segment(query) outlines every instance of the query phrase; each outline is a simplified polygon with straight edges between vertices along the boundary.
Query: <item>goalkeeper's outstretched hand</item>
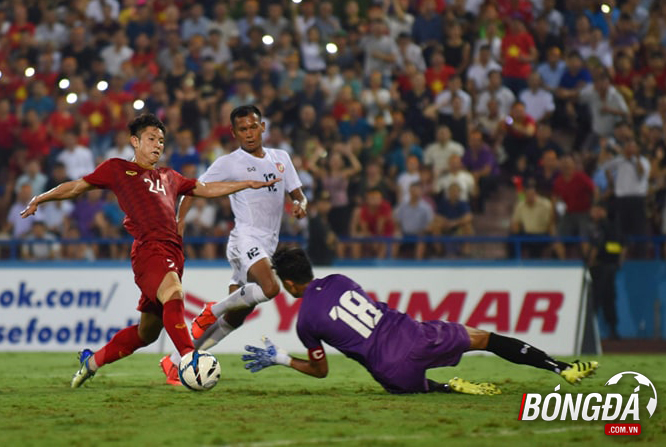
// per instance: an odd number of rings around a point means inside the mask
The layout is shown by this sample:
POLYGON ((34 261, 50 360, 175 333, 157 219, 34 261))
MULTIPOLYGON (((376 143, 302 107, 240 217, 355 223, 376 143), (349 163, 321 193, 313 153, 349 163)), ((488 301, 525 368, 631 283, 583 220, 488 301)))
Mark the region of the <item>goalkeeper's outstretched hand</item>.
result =
POLYGON ((248 345, 244 346, 247 352, 249 353, 242 356, 242 360, 247 362, 244 367, 254 373, 270 366, 280 364, 286 366, 290 366, 291 358, 286 351, 277 347, 264 335, 261 340, 264 342, 265 348, 248 345))

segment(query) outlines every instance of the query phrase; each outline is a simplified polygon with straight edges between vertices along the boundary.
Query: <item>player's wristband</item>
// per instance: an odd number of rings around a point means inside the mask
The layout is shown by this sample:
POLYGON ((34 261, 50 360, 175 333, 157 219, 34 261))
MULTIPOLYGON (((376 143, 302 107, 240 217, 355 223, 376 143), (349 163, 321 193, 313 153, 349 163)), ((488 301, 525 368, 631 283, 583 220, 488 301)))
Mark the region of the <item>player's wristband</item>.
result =
POLYGON ((289 354, 284 351, 280 350, 279 349, 275 356, 275 363, 281 365, 286 366, 290 366, 292 358, 289 355, 289 354))
POLYGON ((301 201, 295 200, 293 201, 293 205, 299 207, 304 211, 306 211, 306 208, 308 203, 307 198, 303 197, 303 200, 301 201))

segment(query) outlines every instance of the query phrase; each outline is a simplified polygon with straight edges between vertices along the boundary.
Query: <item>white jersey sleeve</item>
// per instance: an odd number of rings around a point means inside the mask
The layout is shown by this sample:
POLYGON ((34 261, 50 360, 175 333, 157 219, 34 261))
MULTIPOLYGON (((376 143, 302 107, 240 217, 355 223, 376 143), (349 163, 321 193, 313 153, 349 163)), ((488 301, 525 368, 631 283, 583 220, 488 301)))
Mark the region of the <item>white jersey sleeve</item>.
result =
POLYGON ((209 167, 199 178, 199 182, 212 182, 231 181, 233 180, 234 164, 230 162, 229 157, 222 156, 216 159, 209 167))

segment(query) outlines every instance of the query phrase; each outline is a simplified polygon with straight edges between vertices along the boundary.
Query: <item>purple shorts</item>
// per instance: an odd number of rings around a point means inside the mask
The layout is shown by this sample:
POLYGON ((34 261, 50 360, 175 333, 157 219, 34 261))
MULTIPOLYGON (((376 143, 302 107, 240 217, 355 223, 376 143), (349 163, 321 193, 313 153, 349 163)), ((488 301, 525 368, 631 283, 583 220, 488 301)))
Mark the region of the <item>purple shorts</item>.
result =
POLYGON ((462 324, 443 321, 427 321, 419 324, 417 337, 410 352, 403 362, 389 374, 375 375, 375 379, 390 393, 418 393, 429 391, 425 374, 427 369, 448 366, 454 366, 458 364, 463 354, 469 350, 471 342, 469 335, 462 324))

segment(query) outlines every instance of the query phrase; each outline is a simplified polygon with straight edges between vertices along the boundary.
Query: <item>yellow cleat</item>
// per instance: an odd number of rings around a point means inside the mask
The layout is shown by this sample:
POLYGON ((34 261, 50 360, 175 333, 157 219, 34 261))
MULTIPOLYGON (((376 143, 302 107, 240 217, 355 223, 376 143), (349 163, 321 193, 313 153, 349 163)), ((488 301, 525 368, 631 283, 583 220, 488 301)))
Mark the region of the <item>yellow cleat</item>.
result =
POLYGON ((572 362, 571 366, 563 371, 560 372, 560 374, 565 380, 571 384, 575 384, 579 383, 582 379, 594 374, 599 365, 597 361, 581 362, 577 360, 572 362))
POLYGON ((495 385, 491 383, 477 383, 456 377, 449 380, 448 384, 453 392, 476 395, 494 395, 501 394, 501 390, 495 385))

